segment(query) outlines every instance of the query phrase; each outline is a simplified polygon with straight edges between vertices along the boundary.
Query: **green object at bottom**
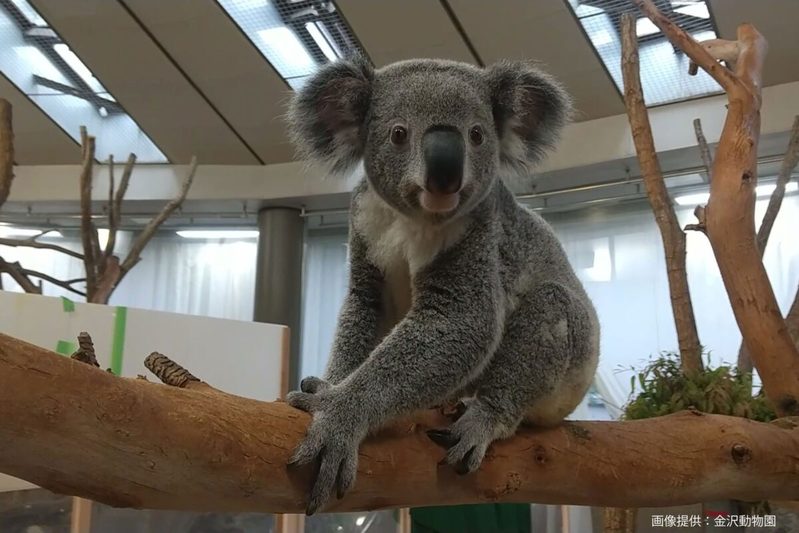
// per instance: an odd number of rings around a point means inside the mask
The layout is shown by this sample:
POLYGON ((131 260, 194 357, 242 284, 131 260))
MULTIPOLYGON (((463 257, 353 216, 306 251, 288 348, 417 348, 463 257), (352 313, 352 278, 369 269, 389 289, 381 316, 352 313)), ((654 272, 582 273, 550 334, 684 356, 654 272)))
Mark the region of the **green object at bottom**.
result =
POLYGON ((416 508, 411 509, 412 527, 412 533, 528 533, 532 531, 530 520, 530 506, 526 504, 482 504, 474 505, 416 508))

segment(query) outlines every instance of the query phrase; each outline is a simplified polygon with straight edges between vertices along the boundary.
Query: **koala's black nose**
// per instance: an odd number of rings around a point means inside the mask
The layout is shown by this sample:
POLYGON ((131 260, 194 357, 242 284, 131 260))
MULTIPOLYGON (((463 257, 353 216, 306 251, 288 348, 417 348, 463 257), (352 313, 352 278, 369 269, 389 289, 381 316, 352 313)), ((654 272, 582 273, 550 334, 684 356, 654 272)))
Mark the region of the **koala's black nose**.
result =
POLYGON ((422 139, 423 152, 426 170, 425 181, 425 187, 429 192, 437 194, 453 194, 459 191, 462 184, 464 161, 464 142, 461 134, 456 128, 448 126, 433 126, 427 130, 422 139))

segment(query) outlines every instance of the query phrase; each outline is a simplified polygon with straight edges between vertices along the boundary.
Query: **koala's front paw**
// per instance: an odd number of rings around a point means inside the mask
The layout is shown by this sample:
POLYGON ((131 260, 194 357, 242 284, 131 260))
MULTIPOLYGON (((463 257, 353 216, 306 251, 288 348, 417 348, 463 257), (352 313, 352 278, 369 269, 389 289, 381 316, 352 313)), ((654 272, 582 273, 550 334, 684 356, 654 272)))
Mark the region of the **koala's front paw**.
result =
POLYGON ((309 516, 325 506, 335 488, 339 500, 353 486, 356 477, 358 458, 358 447, 366 432, 360 429, 353 410, 341 406, 336 400, 335 389, 329 387, 316 393, 294 391, 288 394, 286 401, 291 405, 314 415, 305 437, 295 450, 288 466, 303 465, 319 459, 319 469, 311 491, 306 511, 309 516))
POLYGON ((327 390, 331 388, 332 384, 324 379, 313 376, 310 376, 303 379, 300 384, 300 390, 305 393, 309 393, 313 394, 327 390))
POLYGON ((450 465, 454 466, 457 473, 463 475, 476 471, 480 465, 490 444, 495 440, 500 429, 499 424, 495 417, 475 404, 469 406, 458 420, 447 429, 433 429, 427 431, 429 438, 447 450, 445 462, 450 465))

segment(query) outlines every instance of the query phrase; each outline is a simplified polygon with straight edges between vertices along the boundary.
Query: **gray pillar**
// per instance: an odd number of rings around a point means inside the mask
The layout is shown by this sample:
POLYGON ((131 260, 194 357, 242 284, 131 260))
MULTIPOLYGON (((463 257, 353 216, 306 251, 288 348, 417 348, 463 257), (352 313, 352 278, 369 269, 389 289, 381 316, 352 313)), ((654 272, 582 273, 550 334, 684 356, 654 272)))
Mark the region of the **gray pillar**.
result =
POLYGON ((294 389, 298 386, 300 330, 301 314, 302 264, 304 225, 300 210, 292 208, 271 207, 259 210, 258 219, 259 236, 258 245, 255 290, 254 313, 254 321, 287 325, 291 330, 290 349, 290 389, 294 389))

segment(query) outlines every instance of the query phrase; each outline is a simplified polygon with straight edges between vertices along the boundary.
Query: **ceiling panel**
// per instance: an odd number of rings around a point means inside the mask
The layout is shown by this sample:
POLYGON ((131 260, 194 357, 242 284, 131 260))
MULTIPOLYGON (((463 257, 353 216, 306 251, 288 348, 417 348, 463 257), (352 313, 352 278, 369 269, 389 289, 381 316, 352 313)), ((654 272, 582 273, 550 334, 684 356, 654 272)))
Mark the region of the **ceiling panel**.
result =
POLYGON ((736 27, 743 22, 753 23, 769 42, 769 48, 764 71, 764 86, 780 84, 799 80, 799 0, 710 0, 710 6, 718 27, 721 39, 736 39, 736 27))
MULTIPOLYGON (((398 2, 351 0, 338 0, 336 4, 375 65, 382 66, 395 61, 416 58, 442 58, 476 63, 474 58, 440 2, 428 0, 406 0, 398 2)), ((494 10, 481 1, 482 11, 494 10)))
POLYGON ((80 148, 75 142, 20 91, 4 76, 0 75, 0 97, 4 98, 9 101, 12 106, 12 115, 14 135, 15 162, 20 165, 38 165, 78 163, 80 159, 80 148))
MULTIPOLYGON (((32 0, 32 3, 141 127, 173 162, 186 163, 194 153, 203 164, 253 164, 259 161, 212 107, 204 99, 131 15, 117 1, 99 0, 66 1, 62 0, 32 0)), ((184 14, 187 18, 192 11, 187 9, 184 14)))
POLYGON ((149 0, 123 0, 142 22, 252 150, 266 163, 277 163, 292 160, 293 151, 285 134, 286 129, 282 117, 285 112, 285 103, 290 94, 289 88, 249 40, 214 0, 175 0, 156 2, 149 0))
POLYGON ((576 120, 587 120, 624 113, 625 109, 621 97, 584 34, 563 0, 541 0, 509 3, 501 8, 487 8, 486 2, 475 0, 450 0, 450 4, 470 40, 485 63, 489 64, 501 59, 519 59, 540 61, 545 69, 565 84, 575 101, 577 111, 576 120))

